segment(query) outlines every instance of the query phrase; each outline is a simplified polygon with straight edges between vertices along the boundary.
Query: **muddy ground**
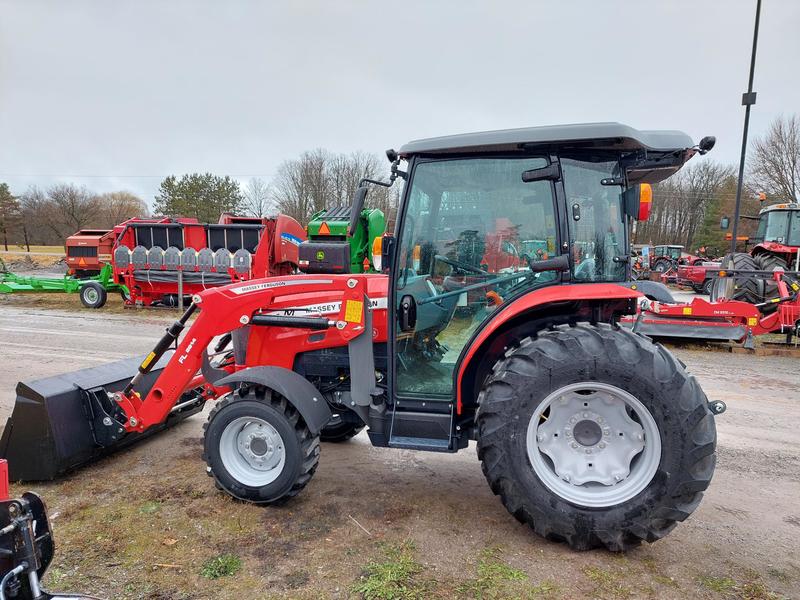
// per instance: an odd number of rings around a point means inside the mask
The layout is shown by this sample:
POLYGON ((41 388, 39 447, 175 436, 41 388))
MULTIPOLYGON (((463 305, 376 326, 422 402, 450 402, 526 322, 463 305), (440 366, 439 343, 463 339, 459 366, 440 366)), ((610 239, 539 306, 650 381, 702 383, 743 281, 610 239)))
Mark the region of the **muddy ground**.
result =
MULTIPOLYGON (((579 554, 537 537, 508 514, 486 484, 473 448, 451 455, 371 448, 364 433, 344 445, 323 444, 320 467, 305 492, 282 508, 261 508, 237 502, 214 488, 201 459, 203 415, 197 415, 171 432, 54 483, 12 486, 15 494, 28 487, 44 495, 53 516, 58 553, 45 583, 62 589, 80 590, 108 598, 359 598, 364 592, 398 597, 665 598, 773 598, 800 597, 800 358, 756 357, 721 352, 678 349, 677 354, 697 377, 710 399, 723 399, 730 409, 718 419, 719 444, 717 474, 698 511, 663 540, 620 555, 598 550, 579 554)), ((0 420, 11 414, 15 382, 97 365, 146 351, 175 315, 167 312, 75 312, 32 307, 30 302, 0 297, 0 344, 4 358, 0 379, 0 420)))

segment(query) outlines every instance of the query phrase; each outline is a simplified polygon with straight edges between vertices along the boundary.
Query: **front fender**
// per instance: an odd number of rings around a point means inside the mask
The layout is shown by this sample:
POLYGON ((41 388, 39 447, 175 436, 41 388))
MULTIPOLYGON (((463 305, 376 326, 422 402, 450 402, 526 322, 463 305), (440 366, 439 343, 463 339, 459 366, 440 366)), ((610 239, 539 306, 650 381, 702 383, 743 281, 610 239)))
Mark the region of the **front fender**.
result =
POLYGON ((282 367, 270 366, 259 366, 241 370, 214 383, 215 387, 232 386, 237 383, 253 383, 263 385, 282 395, 296 408, 303 418, 312 435, 317 435, 330 419, 332 415, 330 408, 322 395, 313 384, 295 372, 282 367))

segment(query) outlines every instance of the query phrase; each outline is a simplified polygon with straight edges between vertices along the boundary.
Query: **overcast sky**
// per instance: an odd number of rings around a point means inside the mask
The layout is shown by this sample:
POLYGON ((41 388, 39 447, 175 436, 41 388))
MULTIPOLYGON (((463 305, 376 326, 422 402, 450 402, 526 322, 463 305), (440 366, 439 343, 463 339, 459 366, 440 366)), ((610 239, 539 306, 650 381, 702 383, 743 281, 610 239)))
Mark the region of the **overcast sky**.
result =
MULTIPOLYGON (((747 85, 755 0, 616 1, 356 2, 139 1, 135 2, 0 0, 0 178, 20 194, 30 184, 70 181, 100 192, 126 188, 151 201, 161 177, 195 171, 269 178, 283 160, 317 147, 346 152, 360 149, 379 153, 415 138, 489 129, 591 121, 618 121, 640 128, 682 129, 697 140, 704 135, 717 135, 717 146, 709 158, 738 163, 744 109, 739 103, 747 85)), ((755 86, 759 98, 751 117, 751 134, 760 134, 777 115, 800 112, 800 1, 763 0, 755 86)))

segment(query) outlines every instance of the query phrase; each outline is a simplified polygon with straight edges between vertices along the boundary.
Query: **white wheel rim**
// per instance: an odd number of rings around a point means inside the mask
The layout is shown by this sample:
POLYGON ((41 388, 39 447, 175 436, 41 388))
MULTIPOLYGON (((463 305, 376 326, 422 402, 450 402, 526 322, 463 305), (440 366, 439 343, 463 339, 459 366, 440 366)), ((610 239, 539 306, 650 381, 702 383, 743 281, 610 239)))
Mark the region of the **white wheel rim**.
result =
POLYGON ((242 484, 251 487, 262 487, 275 481, 283 470, 286 460, 286 453, 284 441, 276 429, 268 421, 254 417, 239 417, 228 424, 223 431, 219 443, 220 457, 224 467, 232 477, 242 484))
POLYGON ((549 489, 568 502, 585 507, 596 508, 613 506, 629 500, 645 489, 657 471, 661 455, 661 437, 654 419, 648 409, 636 398, 622 389, 601 382, 582 382, 565 386, 548 395, 534 411, 527 429, 527 454, 534 472, 549 489))
POLYGON ((98 299, 99 295, 97 291, 92 287, 87 287, 84 292, 84 296, 89 303, 95 303, 98 299))

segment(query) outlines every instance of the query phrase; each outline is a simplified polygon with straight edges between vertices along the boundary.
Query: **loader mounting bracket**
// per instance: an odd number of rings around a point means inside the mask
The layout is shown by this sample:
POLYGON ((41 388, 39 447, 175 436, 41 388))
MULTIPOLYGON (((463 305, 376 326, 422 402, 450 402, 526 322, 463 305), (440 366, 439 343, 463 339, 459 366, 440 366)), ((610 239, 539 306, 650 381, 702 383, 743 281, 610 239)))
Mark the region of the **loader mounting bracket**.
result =
POLYGON ((124 425, 127 419, 123 410, 116 402, 111 399, 105 389, 100 386, 86 390, 82 390, 84 404, 91 426, 93 437, 96 444, 103 447, 111 446, 125 435, 124 425))

